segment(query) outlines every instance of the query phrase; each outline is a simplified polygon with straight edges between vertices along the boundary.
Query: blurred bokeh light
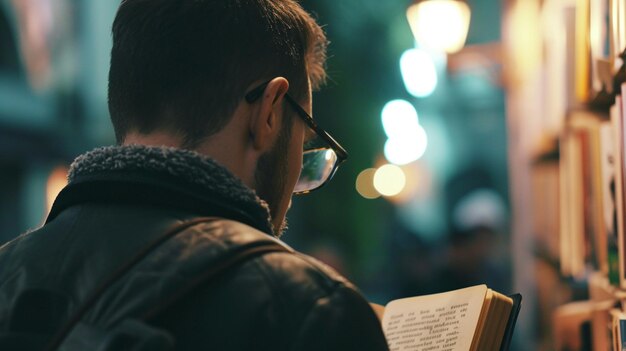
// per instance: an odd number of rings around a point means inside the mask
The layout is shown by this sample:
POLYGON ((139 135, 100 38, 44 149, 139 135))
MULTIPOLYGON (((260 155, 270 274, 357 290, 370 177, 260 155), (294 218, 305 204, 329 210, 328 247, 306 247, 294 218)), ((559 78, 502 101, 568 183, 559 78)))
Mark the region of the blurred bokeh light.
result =
POLYGON ((384 106, 381 114, 381 118, 384 130, 388 138, 384 147, 384 154, 387 160, 392 163, 398 165, 403 165, 417 160, 423 155, 426 150, 427 144, 427 136, 423 127, 419 125, 418 114, 412 104, 404 100, 394 100, 389 102, 384 106))
POLYGON ((413 32, 418 43, 425 47, 450 53, 458 52, 464 45, 467 35, 471 15, 469 6, 465 2, 458 0, 421 0, 416 2, 407 10, 407 16, 413 32))
POLYGON ((385 196, 394 196, 400 194, 406 185, 406 177, 403 170, 399 167, 391 164, 387 164, 382 166, 376 170, 373 181, 375 189, 381 194, 385 196))
POLYGON ((356 183, 356 189, 361 196, 367 199, 374 199, 380 197, 381 195, 376 189, 374 185, 374 176, 377 170, 376 168, 369 168, 364 170, 357 176, 356 183))
POLYGON ((384 154, 387 160, 392 163, 398 165, 402 165, 410 163, 419 159, 425 153, 427 146, 427 135, 423 127, 419 125, 412 130, 412 134, 413 135, 399 138, 389 138, 386 142, 384 148, 384 154))
POLYGON ((437 85, 438 81, 436 67, 433 59, 427 51, 415 48, 405 51, 400 58, 400 66, 404 84, 408 92, 415 97, 426 97, 433 93, 437 85))
POLYGON ((418 115, 416 110, 411 103, 405 100, 398 99, 386 103, 383 108, 381 114, 382 125, 386 134, 389 138, 398 138, 400 139, 412 136, 415 129, 419 126, 418 115))
POLYGON ((49 213, 55 200, 57 196, 61 191, 67 184, 68 168, 65 166, 58 166, 52 170, 49 176, 47 181, 46 192, 46 213, 49 213))

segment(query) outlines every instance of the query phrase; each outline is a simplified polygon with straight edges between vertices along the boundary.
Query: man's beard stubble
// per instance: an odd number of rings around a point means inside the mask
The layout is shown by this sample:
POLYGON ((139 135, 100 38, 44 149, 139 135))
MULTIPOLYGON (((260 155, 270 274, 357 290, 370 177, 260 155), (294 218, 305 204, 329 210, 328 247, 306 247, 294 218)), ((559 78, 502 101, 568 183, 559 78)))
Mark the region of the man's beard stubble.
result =
MULTIPOLYGON (((256 191, 258 196, 268 204, 272 220, 276 218, 281 200, 285 194, 286 179, 288 168, 288 159, 287 155, 291 137, 291 121, 287 121, 283 126, 277 139, 272 149, 261 156, 258 161, 255 173, 256 191)), ((287 228, 287 221, 286 216, 278 227, 274 226, 274 232, 277 237, 281 236, 287 228)))

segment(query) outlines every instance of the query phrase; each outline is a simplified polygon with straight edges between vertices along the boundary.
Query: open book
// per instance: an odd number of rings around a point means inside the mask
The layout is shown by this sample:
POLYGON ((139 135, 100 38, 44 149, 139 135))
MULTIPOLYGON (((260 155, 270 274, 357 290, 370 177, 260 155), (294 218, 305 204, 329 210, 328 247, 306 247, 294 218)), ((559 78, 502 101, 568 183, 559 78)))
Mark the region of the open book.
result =
POLYGON ((520 306, 521 298, 519 294, 508 297, 490 289, 485 284, 437 294, 394 300, 386 305, 382 321, 384 331, 391 351, 411 350, 416 351, 428 351, 432 350, 443 351, 492 351, 507 350, 520 306))

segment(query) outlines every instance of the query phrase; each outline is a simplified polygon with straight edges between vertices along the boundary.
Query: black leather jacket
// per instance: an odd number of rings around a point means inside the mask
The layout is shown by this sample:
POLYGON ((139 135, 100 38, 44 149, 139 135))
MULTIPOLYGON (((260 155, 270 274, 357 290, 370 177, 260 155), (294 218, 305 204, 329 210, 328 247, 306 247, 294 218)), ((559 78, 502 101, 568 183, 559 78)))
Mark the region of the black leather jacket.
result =
MULTIPOLYGON (((77 306, 117 267, 153 238, 174 225, 202 216, 218 217, 222 219, 192 226, 179 235, 167 253, 169 265, 176 265, 192 251, 203 250, 208 257, 235 248, 243 242, 273 240, 266 205, 220 166, 196 154, 174 149, 135 147, 112 147, 97 150, 78 158, 71 170, 70 183, 57 200, 46 224, 41 228, 21 236, 0 248, 0 332, 20 322, 26 328, 53 328, 63 323, 77 306), (29 316, 14 316, 7 309, 22 291, 39 288, 55 291, 69 300, 69 309, 51 317, 47 326, 29 326, 29 316)), ((167 330, 174 336, 177 350, 386 350, 387 346, 378 320, 368 303, 350 283, 325 265, 299 253, 280 252, 266 254, 247 261, 216 281, 202 285, 152 319, 152 324, 167 330)), ((117 296, 109 296, 96 304, 84 318, 85 322, 96 321, 117 296)))

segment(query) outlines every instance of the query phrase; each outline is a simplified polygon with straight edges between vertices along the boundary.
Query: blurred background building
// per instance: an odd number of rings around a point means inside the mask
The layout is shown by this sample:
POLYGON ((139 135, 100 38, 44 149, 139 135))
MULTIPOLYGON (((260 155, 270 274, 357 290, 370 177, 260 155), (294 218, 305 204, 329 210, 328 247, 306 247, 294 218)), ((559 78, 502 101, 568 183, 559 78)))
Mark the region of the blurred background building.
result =
MULTIPOLYGON (((535 338, 534 282, 524 245, 528 245, 524 220, 513 222, 511 201, 512 195, 525 197, 525 171, 508 159, 510 153, 519 161, 519 144, 509 151, 510 142, 519 140, 518 132, 507 130, 507 112, 509 78, 530 79, 519 74, 513 76, 505 70, 505 54, 540 45, 533 22, 515 12, 525 5, 539 13, 541 3, 554 3, 559 1, 519 0, 466 0, 459 9, 437 9, 429 15, 408 12, 414 28, 406 17, 411 1, 349 0, 302 0, 302 6, 312 12, 325 27, 331 42, 328 65, 329 85, 314 95, 314 118, 346 147, 351 157, 325 189, 296 199, 289 215, 290 228, 284 238, 289 244, 330 264, 357 284, 371 301, 383 303, 395 298, 444 291, 482 283, 506 294, 521 290, 528 305, 523 308, 516 336, 520 351, 534 349, 526 344, 535 338), (460 43, 438 48, 455 29, 461 31, 460 43), (510 193, 510 178, 522 185, 510 193)), ((67 168, 76 156, 92 148, 115 143, 108 115, 106 90, 111 39, 110 29, 119 0, 0 0, 0 244, 42 223, 58 191, 64 186, 67 168)), ((532 63, 517 57, 520 70, 532 71, 532 63)))

